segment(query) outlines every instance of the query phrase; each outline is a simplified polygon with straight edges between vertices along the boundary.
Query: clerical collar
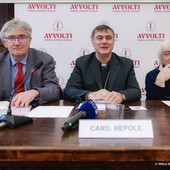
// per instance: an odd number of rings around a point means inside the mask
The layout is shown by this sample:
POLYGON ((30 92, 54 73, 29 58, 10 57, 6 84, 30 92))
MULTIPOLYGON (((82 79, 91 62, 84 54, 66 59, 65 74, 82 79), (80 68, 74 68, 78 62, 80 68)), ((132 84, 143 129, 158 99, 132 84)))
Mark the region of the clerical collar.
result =
POLYGON ((111 61, 110 59, 107 63, 103 63, 96 58, 97 62, 101 68, 109 68, 110 67, 110 63, 111 61))
POLYGON ((100 66, 103 68, 109 68, 110 66, 110 61, 106 62, 108 63, 101 63, 100 61, 100 66))
POLYGON ((107 65, 107 63, 101 63, 102 68, 103 67, 106 67, 107 65))

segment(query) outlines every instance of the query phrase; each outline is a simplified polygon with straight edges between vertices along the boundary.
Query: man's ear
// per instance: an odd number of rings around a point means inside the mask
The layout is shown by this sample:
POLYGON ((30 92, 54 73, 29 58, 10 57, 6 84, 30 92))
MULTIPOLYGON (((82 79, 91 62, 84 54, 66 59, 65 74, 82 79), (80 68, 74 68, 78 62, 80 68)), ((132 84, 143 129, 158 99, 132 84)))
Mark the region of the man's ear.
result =
POLYGON ((6 41, 2 39, 1 41, 3 45, 7 48, 7 46, 6 41))

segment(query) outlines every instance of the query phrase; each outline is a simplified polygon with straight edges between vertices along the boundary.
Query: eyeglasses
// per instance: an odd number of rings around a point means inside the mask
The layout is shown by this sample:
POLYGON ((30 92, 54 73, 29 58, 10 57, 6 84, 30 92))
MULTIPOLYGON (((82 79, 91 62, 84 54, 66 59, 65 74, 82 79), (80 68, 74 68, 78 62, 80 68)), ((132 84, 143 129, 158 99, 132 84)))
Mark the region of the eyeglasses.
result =
POLYGON ((164 56, 170 56, 170 51, 164 51, 163 55, 164 53, 164 56))
POLYGON ((8 41, 7 42, 12 44, 15 43, 15 42, 17 38, 20 43, 25 43, 27 39, 27 38, 31 38, 29 36, 21 35, 17 36, 18 37, 14 36, 9 36, 4 38, 8 41))

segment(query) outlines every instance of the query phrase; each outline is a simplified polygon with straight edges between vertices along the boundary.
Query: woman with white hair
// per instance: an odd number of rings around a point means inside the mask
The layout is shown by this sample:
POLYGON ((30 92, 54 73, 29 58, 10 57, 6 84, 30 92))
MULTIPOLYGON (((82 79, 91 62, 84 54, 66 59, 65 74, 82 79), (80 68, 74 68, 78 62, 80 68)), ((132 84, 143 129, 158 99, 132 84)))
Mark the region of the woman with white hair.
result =
POLYGON ((146 94, 146 99, 149 100, 170 100, 170 40, 164 40, 160 45, 159 51, 158 52, 158 56, 160 60, 160 64, 158 67, 147 73, 145 80, 145 82, 146 88, 145 86, 146 94))

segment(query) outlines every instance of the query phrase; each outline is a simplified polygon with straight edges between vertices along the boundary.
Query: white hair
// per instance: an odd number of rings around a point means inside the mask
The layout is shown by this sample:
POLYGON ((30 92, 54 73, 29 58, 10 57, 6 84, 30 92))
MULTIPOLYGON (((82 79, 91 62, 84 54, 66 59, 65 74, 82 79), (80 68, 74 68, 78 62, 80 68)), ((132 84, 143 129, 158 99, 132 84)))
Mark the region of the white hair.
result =
POLYGON ((170 39, 168 39, 166 40, 162 42, 161 42, 158 52, 158 56, 161 63, 162 63, 162 61, 163 53, 168 50, 170 50, 170 39))

